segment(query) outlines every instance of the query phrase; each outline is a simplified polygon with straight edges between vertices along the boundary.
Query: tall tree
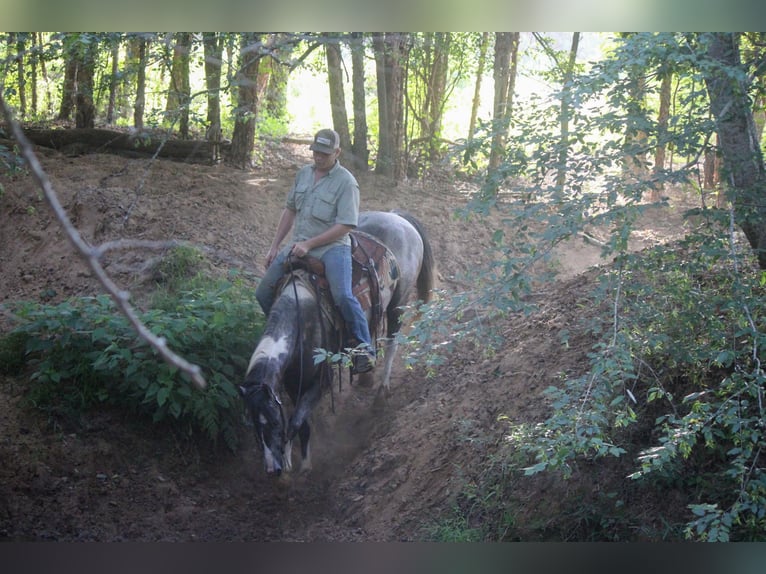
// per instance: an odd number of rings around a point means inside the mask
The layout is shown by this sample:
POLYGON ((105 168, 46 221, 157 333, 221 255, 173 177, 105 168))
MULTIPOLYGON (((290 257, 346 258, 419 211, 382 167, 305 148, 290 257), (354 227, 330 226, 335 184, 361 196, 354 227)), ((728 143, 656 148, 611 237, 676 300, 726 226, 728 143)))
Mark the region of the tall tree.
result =
POLYGON ((41 48, 38 43, 38 34, 36 33, 29 34, 31 43, 30 62, 30 80, 31 102, 31 112, 33 117, 37 117, 38 111, 38 63, 41 59, 41 48))
POLYGON ((76 82, 78 66, 78 61, 74 54, 74 46, 76 34, 67 34, 64 39, 64 56, 66 61, 62 86, 61 101, 57 120, 66 121, 70 120, 74 109, 75 101, 76 82))
POLYGON ((481 91, 482 81, 486 64, 487 53, 489 44, 490 32, 482 32, 479 46, 479 53, 476 72, 476 77, 474 87, 474 95, 472 99, 471 115, 469 122, 468 134, 467 139, 470 140, 475 136, 477 117, 481 101, 481 91))
POLYGON ((496 169, 501 163, 504 157, 506 140, 510 124, 516 79, 520 34, 516 32, 495 32, 494 64, 493 74, 494 82, 493 127, 493 133, 489 163, 489 170, 496 169))
POLYGON ((214 142, 212 162, 217 162, 220 158, 220 151, 219 144, 222 138, 221 115, 221 108, 220 104, 223 46, 223 38, 221 34, 215 32, 203 33, 204 66, 207 97, 207 119, 206 140, 214 142))
POLYGON ((119 76, 119 60, 121 40, 119 34, 110 38, 111 42, 111 73, 109 79, 109 96, 107 108, 106 120, 107 124, 112 124, 114 120, 114 115, 115 111, 118 87, 120 85, 119 76))
POLYGON ((75 128, 93 128, 95 124, 96 109, 94 100, 95 70, 99 46, 98 35, 86 33, 76 35, 73 53, 76 63, 75 116, 75 128))
MULTIPOLYGON (((627 113, 624 142, 625 149, 623 169, 626 176, 631 176, 636 180, 648 180, 649 163, 647 159, 648 141, 647 127, 649 123, 646 102, 646 86, 647 70, 638 52, 631 63, 625 70, 629 81, 628 86, 627 113)), ((640 43, 630 44, 640 51, 640 43)), ((630 37, 632 33, 623 33, 622 37, 626 38, 630 37)))
POLYGON ((649 200, 654 202, 659 201, 664 187, 661 175, 665 168, 670 112, 672 81, 673 75, 671 69, 663 65, 657 73, 661 81, 660 92, 660 101, 657 124, 657 143, 654 156, 653 179, 650 196, 649 200))
POLYGON ((288 63, 295 46, 290 34, 274 34, 274 43, 271 50, 270 73, 268 84, 265 91, 263 104, 261 109, 266 111, 270 117, 285 122, 287 118, 287 84, 290 68, 288 63))
POLYGON ((388 176, 397 181, 402 179, 404 172, 403 152, 404 126, 403 116, 404 108, 404 63, 409 49, 407 33, 373 33, 373 47, 376 63, 379 127, 379 146, 375 169, 376 173, 388 176))
POLYGON ((410 52, 407 90, 405 94, 408 110, 414 117, 417 143, 422 151, 417 155, 421 159, 414 162, 415 173, 423 167, 420 163, 431 164, 437 160, 441 152, 441 137, 443 114, 448 92, 449 57, 453 38, 451 33, 427 32, 420 37, 421 41, 413 40, 413 48, 410 52))
POLYGON ((19 115, 23 120, 27 112, 27 103, 26 90, 27 86, 26 77, 26 57, 25 53, 26 49, 26 33, 17 33, 13 34, 16 40, 16 55, 15 59, 17 67, 17 82, 19 105, 19 115))
POLYGON ((46 46, 43 33, 36 33, 41 75, 45 91, 46 105, 46 115, 51 117, 53 108, 53 99, 51 95, 51 82, 48 73, 46 62, 46 46))
POLYGON ((740 35, 736 33, 704 33, 699 37, 707 50, 706 54, 713 66, 704 66, 703 70, 712 113, 715 119, 723 163, 723 176, 728 196, 737 210, 740 225, 757 257, 761 269, 766 270, 766 205, 763 200, 766 195, 766 172, 756 128, 748 97, 748 87, 745 82, 748 74, 741 61, 740 52, 740 35))
POLYGON ((339 134, 341 148, 345 150, 351 150, 351 140, 348 125, 348 119, 346 107, 343 74, 343 66, 341 52, 341 35, 325 33, 323 37, 326 57, 331 110, 334 130, 339 134))
POLYGON ((192 43, 191 33, 181 32, 174 35, 172 64, 166 109, 166 113, 173 123, 178 120, 179 132, 182 139, 189 139, 189 108, 191 96, 189 75, 190 71, 190 58, 192 43))
POLYGON ((574 32, 572 39, 568 60, 563 73, 562 91, 560 107, 560 144, 556 185, 563 188, 566 181, 566 166, 567 162, 569 145, 570 129, 569 125, 571 113, 571 96, 573 79, 580 37, 580 32, 574 32))
POLYGON ((259 34, 248 32, 241 35, 240 45, 239 66, 233 82, 238 88, 238 98, 237 105, 234 111, 234 128, 232 138, 231 152, 227 161, 232 165, 241 169, 248 169, 253 167, 253 156, 255 140, 255 129, 258 105, 258 80, 259 66, 262 56, 262 45, 259 34))
POLYGON ((134 67, 136 75, 136 94, 133 109, 133 123, 136 130, 143 130, 144 126, 144 121, 146 85, 146 71, 148 56, 148 49, 149 39, 143 35, 138 35, 132 39, 130 43, 132 56, 131 61, 131 67, 134 67))
POLYGON ((352 153, 352 167, 359 171, 368 171, 369 151, 367 143, 368 131, 366 111, 365 78, 365 49, 363 33, 353 33, 350 44, 352 63, 353 107, 353 140, 351 149, 352 153))

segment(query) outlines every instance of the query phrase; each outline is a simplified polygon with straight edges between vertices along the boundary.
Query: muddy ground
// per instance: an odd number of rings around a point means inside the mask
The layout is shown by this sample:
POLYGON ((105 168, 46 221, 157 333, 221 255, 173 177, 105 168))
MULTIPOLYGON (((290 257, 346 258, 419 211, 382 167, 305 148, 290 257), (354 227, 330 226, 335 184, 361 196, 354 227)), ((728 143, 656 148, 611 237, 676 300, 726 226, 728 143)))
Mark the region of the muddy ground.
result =
MULTIPOLYGON (((115 541, 406 541, 431 539, 436 524, 443 524, 497 459, 506 425, 497 420, 503 414, 513 423, 541 421, 548 410, 541 392, 564 372, 575 373, 587 366, 585 354, 593 342, 577 330, 580 311, 575 303, 595 285, 600 248, 575 239, 558 252, 560 280, 534 293, 540 311, 530 316, 510 316, 502 327, 506 343, 494 357, 482 358, 472 348, 459 349, 429 377, 422 366, 408 371, 397 361, 391 395, 384 407, 374 406, 374 391, 346 385, 336 392, 335 414, 326 399, 315 416, 314 471, 277 481, 265 477, 251 441, 234 455, 192 444, 123 413, 104 409, 87 414, 77 427, 65 427, 21 405, 26 380, 6 377, 0 384, 0 540, 115 541), (562 328, 572 332, 567 348, 558 339, 562 328)), ((213 262, 223 268, 236 268, 257 279, 295 168, 309 160, 305 146, 284 144, 266 147, 259 167, 252 171, 96 154, 72 157, 39 148, 40 160, 74 223, 87 240, 96 243, 118 238, 188 240, 201 247, 213 262)), ((101 291, 64 237, 30 175, 0 176, 0 304, 19 300, 52 301, 101 291)), ((398 185, 370 174, 360 176, 362 209, 406 208, 424 222, 434 246, 441 288, 451 292, 467 284, 490 243, 494 225, 456 219, 453 211, 464 204, 473 186, 452 175, 398 185)), ((545 529, 546 517, 573 506, 572 498, 596 496, 602 485, 592 477, 565 485, 547 477, 526 478, 509 469, 518 483, 511 502, 515 516, 502 536, 506 539, 579 539, 584 533, 545 529)), ((682 233, 680 202, 652 213, 633 240, 637 249, 682 233)), ((125 289, 137 291, 145 286, 145 269, 151 254, 138 251, 111 258, 107 267, 125 289)), ((0 311, 0 324, 6 330, 10 324, 7 311, 0 311)))

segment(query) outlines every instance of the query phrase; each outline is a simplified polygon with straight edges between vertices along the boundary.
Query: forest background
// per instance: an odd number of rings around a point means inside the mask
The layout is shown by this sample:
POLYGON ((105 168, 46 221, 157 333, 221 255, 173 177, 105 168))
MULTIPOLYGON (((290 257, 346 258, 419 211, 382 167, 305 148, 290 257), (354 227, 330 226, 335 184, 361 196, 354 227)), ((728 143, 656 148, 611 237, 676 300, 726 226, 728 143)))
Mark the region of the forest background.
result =
MULTIPOLYGON (((704 540, 761 539, 766 513, 766 477, 763 473, 763 292, 766 263, 763 144, 766 42, 762 33, 630 33, 589 36, 587 53, 582 46, 584 34, 496 33, 14 33, 3 35, 2 95, 8 111, 0 158, 8 174, 27 170, 11 133, 19 120, 28 139, 72 153, 113 148, 150 157, 166 156, 248 170, 258 166, 265 142, 307 137, 331 118, 353 171, 370 170, 397 183, 448 174, 473 181, 478 187, 466 212, 499 215, 503 224, 493 232, 492 261, 467 288, 426 307, 408 337, 411 361, 437 368, 456 344, 480 341, 476 353, 490 353, 501 344, 491 326, 499 317, 529 311, 529 297, 545 278, 538 272, 556 245, 578 235, 598 242, 607 261, 590 329, 594 340, 587 372, 572 374, 549 390, 551 413, 542 423, 510 427, 506 436, 525 475, 549 471, 569 477, 582 462, 625 456, 636 462, 629 478, 661 488, 670 484, 692 491, 687 524, 670 535, 704 540), (698 196, 699 208, 690 213, 697 225, 684 241, 635 255, 628 246, 636 219, 676 189, 698 196), (326 113, 311 110, 305 98, 321 87, 327 88, 326 113), (609 232, 598 240, 589 232, 594 226, 609 232), (320 81, 312 87, 305 82, 306 74, 320 81), (462 111, 462 126, 449 114, 462 111), (316 123, 294 121, 304 115, 316 123)), ((233 403, 222 400, 223 408, 187 406, 183 383, 170 377, 136 395, 138 403, 155 407, 155 420, 189 417, 213 438, 221 432, 231 447, 236 417, 226 418, 233 403)), ((49 349, 49 319, 57 310, 36 308, 8 344, 44 355, 49 349)), ((39 370, 36 379, 42 384, 61 381, 61 372, 39 370)), ((98 371, 111 360, 113 349, 93 362, 98 371)), ((230 394, 229 380, 221 382, 222 395, 230 394)))

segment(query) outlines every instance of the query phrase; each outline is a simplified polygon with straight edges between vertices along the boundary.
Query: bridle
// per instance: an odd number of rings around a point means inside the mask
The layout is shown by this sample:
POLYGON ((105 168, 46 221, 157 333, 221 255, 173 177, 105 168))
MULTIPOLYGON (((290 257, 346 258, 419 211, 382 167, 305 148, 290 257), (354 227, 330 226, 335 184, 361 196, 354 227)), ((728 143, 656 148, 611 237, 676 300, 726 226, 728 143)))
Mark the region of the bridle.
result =
MULTIPOLYGON (((270 396, 275 402, 279 408, 282 432, 282 443, 284 444, 287 439, 287 429, 286 418, 283 404, 276 391, 269 385, 262 381, 260 384, 249 387, 243 390, 242 394, 246 398, 260 391, 267 390, 270 396)), ((263 441, 263 436, 260 437, 263 441)))

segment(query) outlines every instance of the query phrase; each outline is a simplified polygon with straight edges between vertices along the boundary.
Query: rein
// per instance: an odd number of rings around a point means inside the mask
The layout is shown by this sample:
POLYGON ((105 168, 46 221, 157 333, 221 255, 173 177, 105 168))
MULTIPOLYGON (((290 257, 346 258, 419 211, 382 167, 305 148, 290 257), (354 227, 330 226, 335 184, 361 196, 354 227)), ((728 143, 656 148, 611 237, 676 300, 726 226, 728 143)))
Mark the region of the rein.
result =
MULTIPOLYGON (((304 371, 303 335, 302 329, 303 323, 301 315, 301 309, 295 278, 293 278, 292 283, 293 290, 297 312, 297 332, 299 348, 299 366, 299 384, 296 405, 297 405, 302 395, 302 388, 304 371)), ((292 253, 290 253, 287 258, 287 262, 291 275, 293 272, 292 253)))

